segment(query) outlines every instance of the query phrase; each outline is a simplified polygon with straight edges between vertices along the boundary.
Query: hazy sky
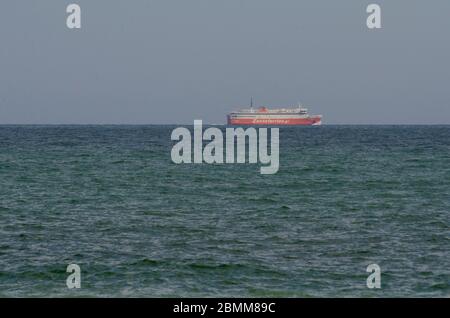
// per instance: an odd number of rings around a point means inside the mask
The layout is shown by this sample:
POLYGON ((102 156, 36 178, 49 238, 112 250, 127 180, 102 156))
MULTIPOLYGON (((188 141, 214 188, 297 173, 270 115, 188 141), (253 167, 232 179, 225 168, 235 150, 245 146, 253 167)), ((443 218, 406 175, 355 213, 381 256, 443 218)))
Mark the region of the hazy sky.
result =
POLYGON ((248 104, 251 95, 257 105, 286 106, 302 102, 314 114, 323 114, 325 124, 396 123, 450 124, 450 0, 419 1, 411 0, 382 1, 342 0, 153 0, 39 0, 0 0, 0 124, 116 123, 156 124, 163 123, 192 123, 195 118, 210 123, 225 123, 226 112, 248 104), (382 9, 382 30, 369 30, 366 26, 366 6, 371 3, 379 3, 382 9), (66 27, 66 5, 77 2, 82 8, 82 30, 71 30, 66 27))

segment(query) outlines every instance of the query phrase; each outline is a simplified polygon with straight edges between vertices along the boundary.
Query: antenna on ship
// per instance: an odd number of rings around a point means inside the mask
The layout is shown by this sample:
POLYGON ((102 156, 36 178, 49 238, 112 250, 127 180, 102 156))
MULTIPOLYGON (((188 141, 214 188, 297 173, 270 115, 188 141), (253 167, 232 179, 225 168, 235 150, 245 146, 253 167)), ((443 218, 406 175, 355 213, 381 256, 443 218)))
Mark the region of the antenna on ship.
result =
POLYGON ((251 97, 250 107, 252 112, 253 112, 253 97, 251 97))

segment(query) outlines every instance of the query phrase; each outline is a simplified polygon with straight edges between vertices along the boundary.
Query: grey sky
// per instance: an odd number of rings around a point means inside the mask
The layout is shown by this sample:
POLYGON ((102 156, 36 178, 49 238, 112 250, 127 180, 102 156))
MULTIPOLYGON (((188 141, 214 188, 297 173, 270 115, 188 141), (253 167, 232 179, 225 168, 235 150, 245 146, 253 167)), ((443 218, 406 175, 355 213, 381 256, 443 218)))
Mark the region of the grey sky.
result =
POLYGON ((0 4, 0 124, 115 123, 157 124, 162 123, 192 123, 195 118, 210 123, 224 123, 227 111, 247 105, 251 95, 258 105, 287 106, 301 101, 313 114, 324 114, 324 124, 397 123, 450 124, 450 0, 421 1, 409 0, 384 1, 334 0, 154 0, 75 0, 71 1, 51 0, 30 1, 20 0, 2 0, 0 4), (66 6, 73 1, 82 7, 82 30, 69 30, 66 26, 66 6), (376 2, 382 6, 382 30, 369 30, 366 26, 366 6, 376 2))

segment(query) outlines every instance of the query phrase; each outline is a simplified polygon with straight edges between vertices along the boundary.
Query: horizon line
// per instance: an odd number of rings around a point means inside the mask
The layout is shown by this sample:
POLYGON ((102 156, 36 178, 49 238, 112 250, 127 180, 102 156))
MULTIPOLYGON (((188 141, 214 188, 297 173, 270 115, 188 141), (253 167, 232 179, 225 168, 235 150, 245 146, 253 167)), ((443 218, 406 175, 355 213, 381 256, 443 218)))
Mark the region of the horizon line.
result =
MULTIPOLYGON (((195 125, 192 123, 0 123, 0 126, 164 126, 187 125, 195 125)), ((450 123, 328 123, 326 124, 318 125, 314 127, 327 126, 446 126, 450 125, 450 123)), ((203 122, 203 125, 220 126, 251 127, 268 126, 277 126, 277 125, 229 125, 225 123, 213 123, 203 122)), ((280 127, 309 127, 306 125, 278 125, 280 127)))

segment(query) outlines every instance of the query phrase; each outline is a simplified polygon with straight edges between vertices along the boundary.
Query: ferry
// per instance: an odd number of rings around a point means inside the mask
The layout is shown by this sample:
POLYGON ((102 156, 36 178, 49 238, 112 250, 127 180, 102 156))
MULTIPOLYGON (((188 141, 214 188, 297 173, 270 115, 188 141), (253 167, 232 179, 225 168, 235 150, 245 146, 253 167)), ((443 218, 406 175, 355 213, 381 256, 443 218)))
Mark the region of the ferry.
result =
POLYGON ((227 116, 227 124, 230 125, 304 125, 302 126, 318 125, 322 125, 322 115, 309 115, 308 110, 299 104, 297 108, 279 108, 269 109, 268 107, 262 106, 256 109, 253 108, 253 100, 251 100, 251 104, 249 109, 243 109, 229 113, 227 116))

